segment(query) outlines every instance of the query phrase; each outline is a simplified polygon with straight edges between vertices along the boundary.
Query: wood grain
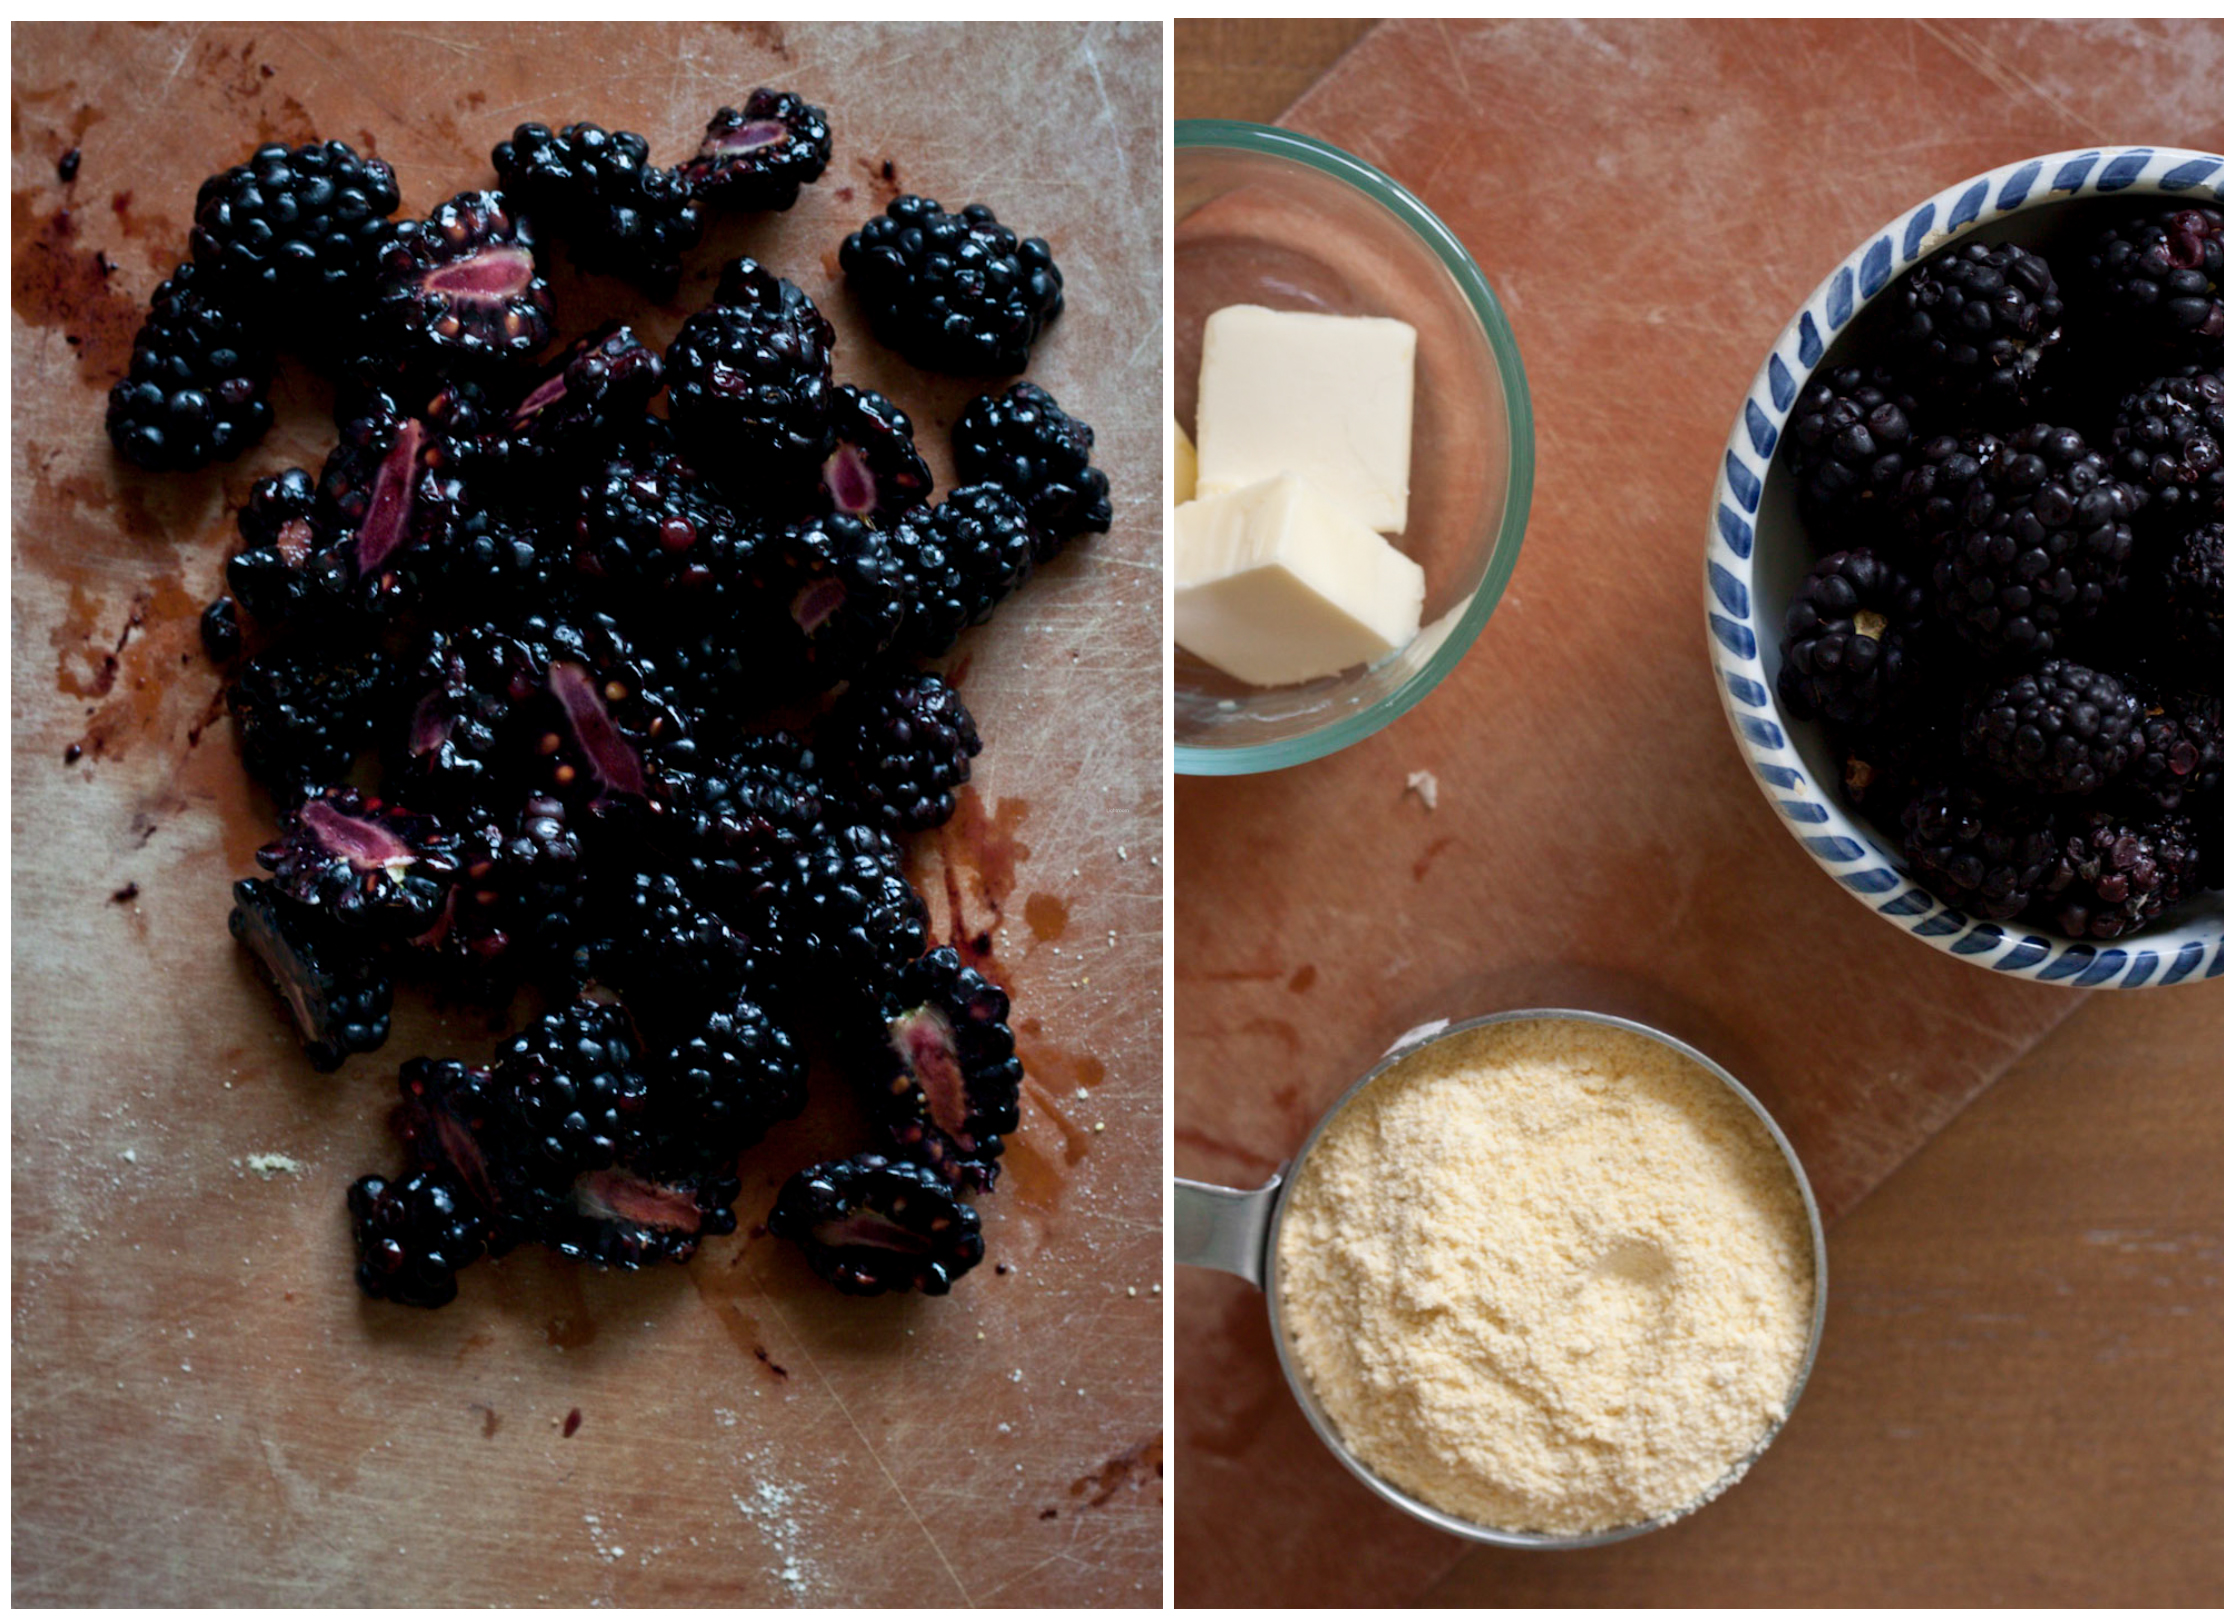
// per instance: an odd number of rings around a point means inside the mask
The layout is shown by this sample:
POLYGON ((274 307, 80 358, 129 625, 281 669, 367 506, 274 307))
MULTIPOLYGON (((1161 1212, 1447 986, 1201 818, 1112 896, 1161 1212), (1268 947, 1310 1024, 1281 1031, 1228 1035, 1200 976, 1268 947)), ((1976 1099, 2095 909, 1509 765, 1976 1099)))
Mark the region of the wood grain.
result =
MULTIPOLYGON (((1809 1397, 1754 1481, 1679 1529, 1614 1548, 1547 1559, 1472 1552, 1439 1584, 1461 1549, 1383 1512, 1322 1455, 1263 1368, 1271 1353, 1260 1299, 1214 1276, 1181 1278, 1179 1591, 1183 1602, 1430 1601, 1479 1604, 2217 1601, 2221 995, 2217 985, 2089 1003, 1833 1233, 1834 1316, 1809 1397), (1238 1488, 1243 1474, 1292 1482, 1278 1498, 1238 1488)), ((1620 387, 1662 426, 1633 452, 1652 461, 1706 396, 1715 442, 1755 354, 1730 348, 1728 332, 1770 327, 1816 275, 1753 221, 1791 196, 1729 175, 1749 131, 1782 117, 1799 162, 1890 183, 1883 207, 1822 186, 1807 192, 1809 211, 1857 209, 1829 256, 1918 191, 2015 153, 2098 139, 2058 120, 2111 117, 2130 80, 2070 90, 2111 49, 2106 39, 2043 25, 1637 27, 1513 23, 1384 25, 1285 119, 1382 162, 1450 218, 1541 186, 1584 281, 1601 220, 1556 200, 1562 150, 1602 153, 1614 254, 1661 294, 1682 280, 1661 258, 1631 259, 1618 233, 1650 243, 1658 198, 1634 177, 1659 144, 1683 167, 1684 241, 1749 243, 1750 278, 1786 269, 1751 328, 1725 311, 1654 321, 1643 344, 1616 323, 1550 365, 1531 321, 1574 324, 1584 307, 1528 298, 1538 239, 1526 229, 1462 228, 1509 302, 1531 370, 1567 408, 1539 403, 1544 461, 1607 441, 1602 397, 1620 387), (1888 146, 1868 131, 1890 111, 1963 97, 1960 109, 1912 114, 1919 135, 1888 146), (1696 123, 1656 123, 1653 73, 1684 86, 1696 123), (1839 61, 1844 91, 1827 100, 1817 75, 1773 67, 1839 61), (1669 369, 1652 351, 1674 344, 1694 360, 1669 369)), ((1206 815, 1262 831, 1329 788, 1277 779, 1243 804, 1183 782, 1178 819, 1180 1164, 1239 1180, 1269 1167, 1314 1113, 1323 1035, 1287 986, 1297 978, 1379 1004, 1380 978, 1338 966, 1364 960, 1430 976, 1486 943, 1434 898, 1407 906, 1404 948, 1381 944, 1379 878, 1348 878, 1338 897, 1284 896, 1273 915, 1229 871, 1232 840, 1204 834, 1206 815), (1274 1085, 1280 1120, 1259 1159, 1232 1153, 1252 1085, 1274 1085), (1255 951, 1191 975, 1197 943, 1251 935, 1255 951), (1269 1044, 1246 1064, 1234 1056, 1235 1033, 1269 1044), (1421 909, 1441 924, 1413 948, 1421 909)), ((1390 791, 1342 799, 1353 849, 1394 836, 1420 860, 1502 849, 1509 875, 1532 864, 1506 841, 1449 825, 1452 737, 1426 723, 1468 704, 1447 689, 1390 734, 1417 733, 1376 765, 1390 791), (1423 763, 1445 777, 1446 811, 1405 832, 1402 773, 1423 763)), ((1294 73, 1350 44, 1267 22, 1182 27, 1175 66, 1185 114, 1263 118, 1267 72, 1294 73)), ((2178 86, 2144 137, 2218 146, 2219 29, 2113 25, 2136 82, 2178 86)), ((1529 545, 1611 546, 1603 508, 1618 507, 1629 547, 1660 530, 1663 492, 1648 476, 1592 502, 1543 482, 1529 545)), ((1888 1002, 1872 955, 1845 965, 1834 998, 1888 1002)), ((1497 696, 1484 692, 1464 724, 1494 731, 1497 696)), ((1830 1012, 1821 1038, 1851 1043, 1854 1022, 1830 1012)), ((1260 886, 1285 857, 1276 847, 1247 873, 1260 886)), ((1473 674, 1501 629, 1498 619, 1460 674, 1473 674)), ((1688 486, 1669 497, 1687 513, 1705 498, 1688 486)), ((1809 983, 1763 962, 1768 984, 1809 983)))
MULTIPOLYGON (((1161 912, 1159 263, 1161 28, 268 25, 31 26, 14 34, 13 602, 15 735, 13 1360, 14 1596, 30 1604, 1078 1605, 1153 1602, 1161 1586, 1161 912), (869 342, 836 277, 837 243, 899 188, 997 208, 1056 245, 1072 303, 1035 357, 1034 376, 1097 427, 1119 514, 1111 535, 1074 547, 957 652, 958 678, 987 742, 964 813, 917 854, 943 937, 988 933, 1033 1080, 1001 1189, 983 1203, 992 1259, 945 1300, 840 1300, 755 1226, 783 1175, 869 1134, 840 1089, 746 1157, 742 1231, 682 1269, 607 1277, 528 1251, 470 1269, 454 1306, 424 1315, 358 1299, 342 1190, 398 1156, 384 1125, 397 1060, 429 1049, 485 1059, 493 1030, 413 1003, 385 1051, 315 1077, 225 934, 228 879, 249 873, 270 812, 246 791, 194 632, 250 480, 331 445, 324 392, 290 371, 271 439, 232 467, 165 481, 119 468, 99 425, 142 301, 180 252, 200 178, 263 140, 342 136, 393 161, 411 212, 490 179, 487 151, 524 119, 641 129, 664 160, 693 149, 707 115, 763 82, 792 85, 833 114, 834 168, 788 215, 718 226, 677 303, 638 322, 663 342, 731 255, 766 256, 839 323, 839 374, 901 401, 945 482, 947 428, 977 385, 920 377, 869 342), (55 165, 74 145, 83 165, 67 187, 55 165), (264 1152, 297 1168, 259 1176, 264 1152)), ((561 268, 555 280, 568 333, 638 300, 561 268)))

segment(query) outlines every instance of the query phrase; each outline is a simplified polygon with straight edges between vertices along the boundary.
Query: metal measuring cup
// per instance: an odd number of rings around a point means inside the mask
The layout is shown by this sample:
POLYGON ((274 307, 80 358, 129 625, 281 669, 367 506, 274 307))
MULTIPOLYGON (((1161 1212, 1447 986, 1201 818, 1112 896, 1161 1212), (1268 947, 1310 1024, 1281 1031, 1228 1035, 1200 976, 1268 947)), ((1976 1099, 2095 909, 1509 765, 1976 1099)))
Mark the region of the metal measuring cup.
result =
POLYGON ((1408 1031, 1322 1114, 1298 1152, 1260 1188, 1237 1189, 1176 1178, 1173 1214, 1174 1252, 1178 1263, 1222 1270, 1244 1279, 1264 1291, 1283 1375, 1314 1431, 1341 1462, 1376 1495, 1424 1522, 1466 1539, 1507 1547, 1542 1549, 1584 1548, 1628 1539, 1675 1521, 1721 1493, 1757 1459, 1780 1431, 1801 1395, 1817 1355, 1825 1317, 1828 1286, 1825 1244, 1819 1207, 1805 1171, 1785 1134, 1753 1094, 1723 1067, 1693 1047, 1654 1027, 1610 1014, 1569 1009, 1533 1009, 1502 1012, 1456 1022, 1438 1020, 1408 1031), (1578 1534, 1501 1529, 1464 1520, 1418 1500, 1375 1473, 1347 1449, 1296 1362, 1282 1309, 1279 1238, 1297 1168, 1307 1160, 1327 1127, 1359 1093, 1400 1062, 1430 1044, 1490 1025, 1529 1020, 1584 1022, 1620 1029, 1663 1045, 1718 1079, 1759 1118, 1787 1164, 1801 1197, 1811 1233, 1814 1269, 1813 1307, 1807 1346, 1779 1416, 1746 1456, 1696 1501, 1656 1519, 1578 1534))

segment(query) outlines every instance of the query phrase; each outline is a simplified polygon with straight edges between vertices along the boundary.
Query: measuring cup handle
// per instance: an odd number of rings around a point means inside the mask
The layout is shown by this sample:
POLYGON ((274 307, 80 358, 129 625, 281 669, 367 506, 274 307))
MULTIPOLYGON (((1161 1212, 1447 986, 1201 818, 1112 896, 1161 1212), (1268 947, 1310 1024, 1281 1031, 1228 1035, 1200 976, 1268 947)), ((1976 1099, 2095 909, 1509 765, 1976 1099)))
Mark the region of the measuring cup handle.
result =
POLYGON ((1263 1186, 1252 1190, 1237 1189, 1175 1178, 1173 1213, 1174 1257, 1179 1263, 1224 1270, 1262 1289, 1265 1285, 1266 1249, 1272 1213, 1283 1180, 1278 1173, 1263 1186))

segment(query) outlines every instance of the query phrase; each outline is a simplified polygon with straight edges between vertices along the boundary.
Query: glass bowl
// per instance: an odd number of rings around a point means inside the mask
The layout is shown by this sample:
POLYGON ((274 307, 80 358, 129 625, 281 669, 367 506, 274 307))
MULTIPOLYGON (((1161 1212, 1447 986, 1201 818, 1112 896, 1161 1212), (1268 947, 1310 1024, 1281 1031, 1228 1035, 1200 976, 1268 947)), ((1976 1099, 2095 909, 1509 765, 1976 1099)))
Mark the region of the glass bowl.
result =
POLYGON ((1193 430, 1204 318, 1231 304, 1405 320, 1419 331, 1408 529, 1392 539, 1427 575, 1422 630, 1407 646, 1374 664, 1306 683, 1264 689, 1230 678, 1183 649, 1175 649, 1175 768, 1183 774, 1222 775, 1270 771, 1321 757, 1372 734, 1426 696, 1466 652, 1495 606, 1517 560, 1530 503, 1535 449, 1528 388, 1515 340, 1488 282, 1456 236, 1404 188, 1366 163, 1323 142, 1284 130, 1225 121, 1181 121, 1176 127, 1174 226, 1174 393, 1180 422, 1193 430))

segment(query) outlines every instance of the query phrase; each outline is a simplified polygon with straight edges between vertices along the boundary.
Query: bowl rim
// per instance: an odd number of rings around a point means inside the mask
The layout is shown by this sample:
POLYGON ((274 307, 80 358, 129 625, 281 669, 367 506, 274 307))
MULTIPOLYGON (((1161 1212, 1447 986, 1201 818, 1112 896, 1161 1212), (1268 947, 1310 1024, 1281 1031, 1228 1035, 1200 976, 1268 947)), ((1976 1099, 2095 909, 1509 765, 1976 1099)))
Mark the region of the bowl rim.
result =
POLYGON ((1515 335, 1487 278, 1455 233, 1407 188, 1363 159, 1314 137, 1270 126, 1231 120, 1195 119, 1174 122, 1174 156, 1191 149, 1235 151, 1293 161, 1345 184, 1410 229, 1446 269, 1480 325, 1497 368, 1507 407, 1505 499, 1483 578, 1435 651, 1402 683, 1371 704, 1298 736, 1216 748, 1174 742, 1174 768, 1178 774, 1212 776, 1251 774, 1283 769, 1335 753, 1387 726, 1428 695, 1469 650, 1503 594, 1518 561, 1532 499, 1535 454, 1533 414, 1525 370, 1515 335))
POLYGON ((2224 908, 2218 904, 2120 940, 2094 944, 2030 931, 2024 923, 1986 920, 1945 904, 1910 878, 1837 794, 1824 791, 1793 743, 1753 630, 1755 522, 1786 419, 1836 337, 1910 266, 1953 241, 2013 215, 2075 198, 2126 193, 2209 198, 2224 207, 2225 157, 2177 147, 2104 145, 2025 158, 1969 177, 1911 206, 1867 236, 1818 284, 1782 329, 1750 384, 1727 439, 1708 516, 1703 595, 1709 655, 1726 721, 1757 786, 1804 850, 1856 900, 1944 953, 2013 977, 2083 988, 2139 988, 2221 976, 2225 967, 2224 908))

